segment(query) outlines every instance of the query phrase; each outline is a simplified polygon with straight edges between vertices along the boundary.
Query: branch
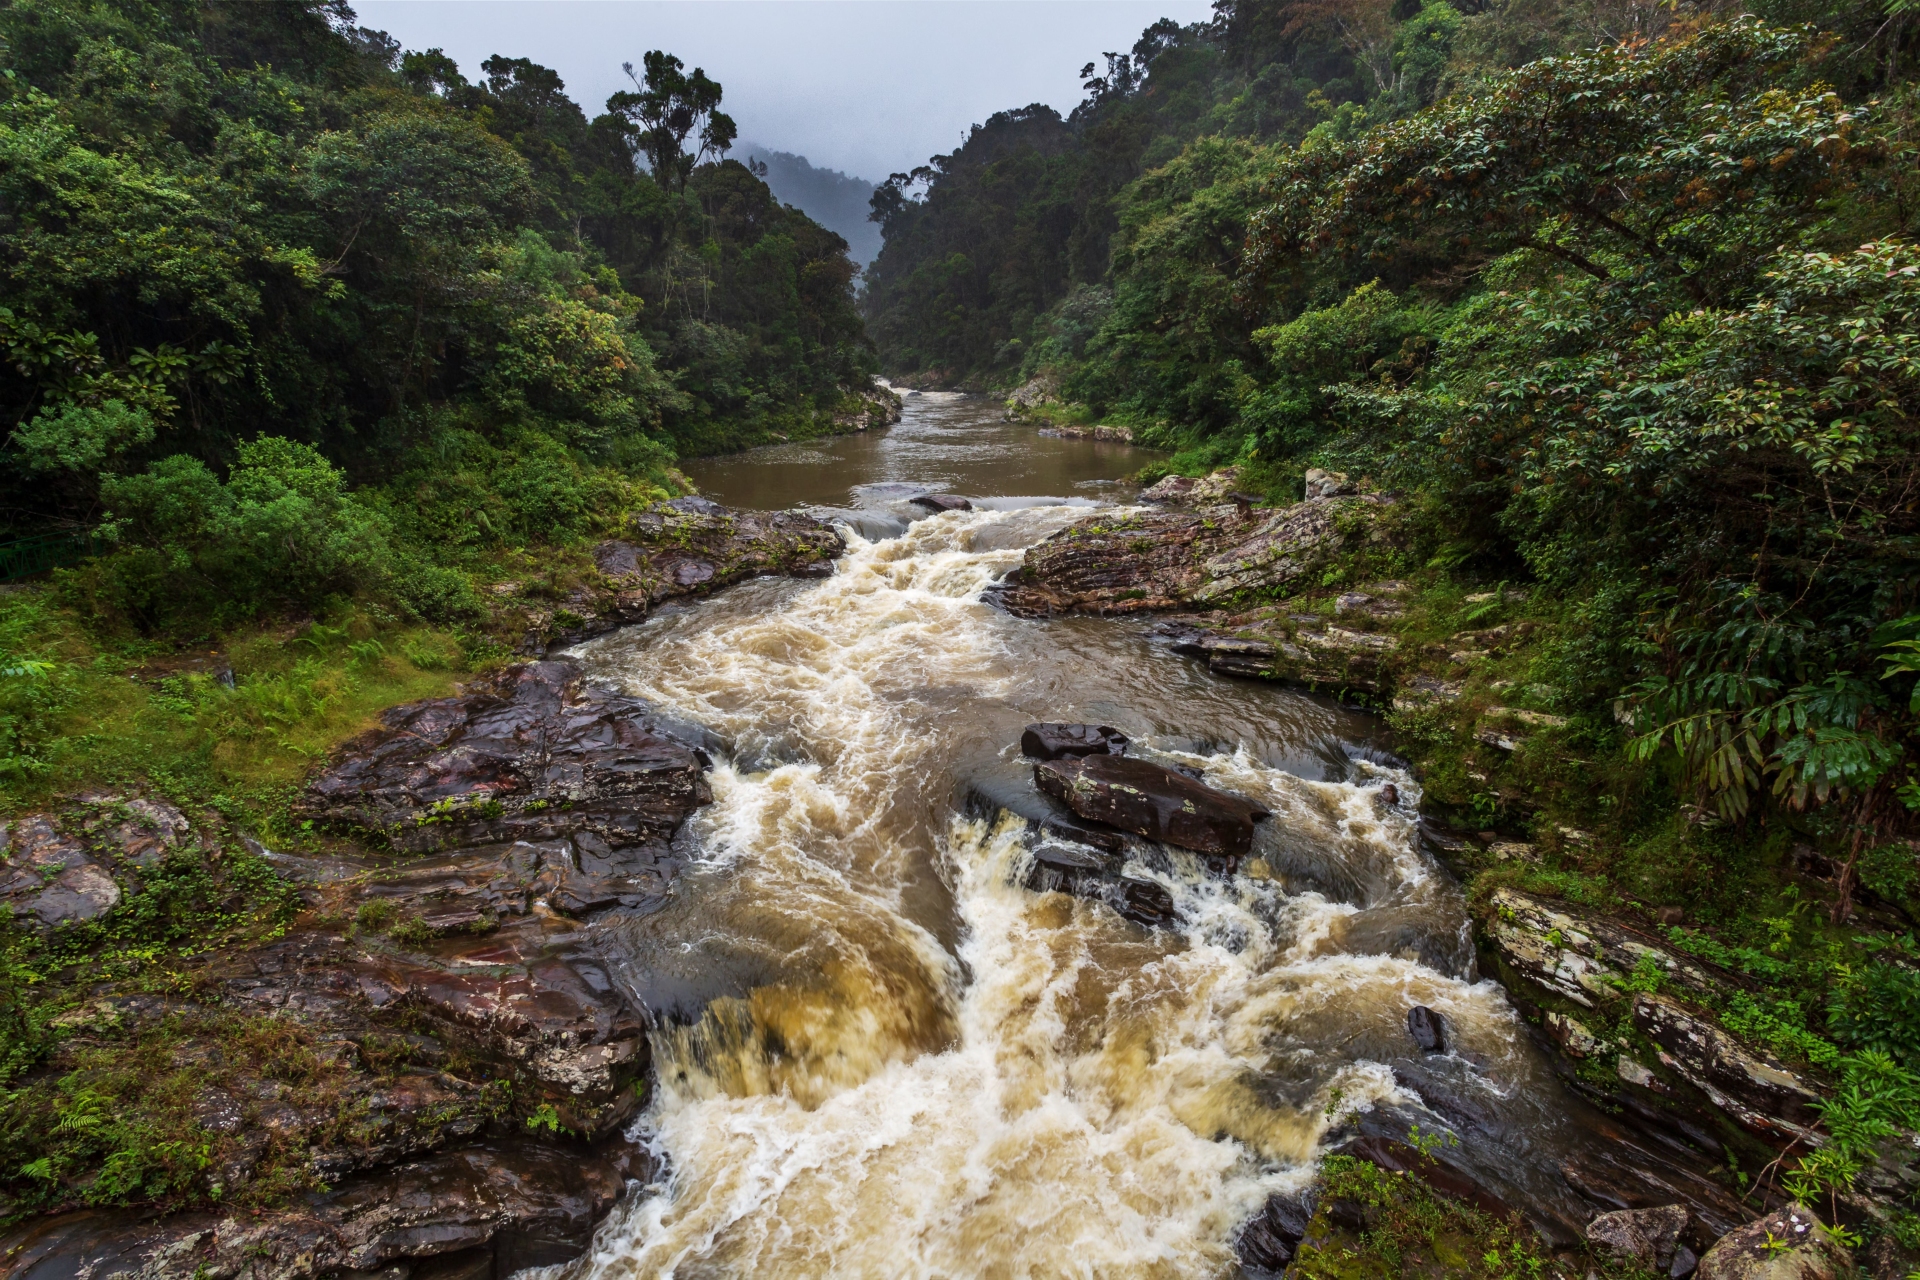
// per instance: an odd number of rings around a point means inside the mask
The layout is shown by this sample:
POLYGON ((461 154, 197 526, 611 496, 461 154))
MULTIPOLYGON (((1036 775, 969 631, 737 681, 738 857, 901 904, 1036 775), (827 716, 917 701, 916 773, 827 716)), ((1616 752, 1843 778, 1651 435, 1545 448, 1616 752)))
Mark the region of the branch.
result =
POLYGON ((1560 258, 1581 269, 1600 280, 1612 280, 1611 275, 1603 268, 1575 251, 1550 243, 1528 238, 1517 242, 1517 247, 1536 250, 1560 258))

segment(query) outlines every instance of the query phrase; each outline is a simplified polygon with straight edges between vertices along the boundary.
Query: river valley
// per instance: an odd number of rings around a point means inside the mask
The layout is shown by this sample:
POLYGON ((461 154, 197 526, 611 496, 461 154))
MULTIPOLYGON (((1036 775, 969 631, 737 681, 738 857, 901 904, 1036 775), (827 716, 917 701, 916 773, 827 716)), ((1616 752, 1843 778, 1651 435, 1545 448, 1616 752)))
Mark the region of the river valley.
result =
POLYGON ((776 508, 801 501, 849 526, 850 548, 825 581, 761 579, 576 647, 587 674, 711 734, 713 802, 679 836, 692 865, 664 908, 596 926, 631 996, 663 1020, 653 1039, 659 1086, 638 1126, 667 1172, 603 1224, 587 1257, 553 1276, 1231 1276, 1237 1228, 1272 1195, 1303 1190, 1323 1148, 1358 1134, 1441 1133, 1449 1161, 1563 1239, 1592 1213, 1572 1191, 1645 1164, 1614 1126, 1564 1090, 1497 984, 1478 978, 1461 894, 1418 840, 1418 784, 1394 760, 1373 718, 1280 685, 1225 680, 1170 652, 1145 621, 1015 619, 981 599, 1031 545, 1128 490, 1118 479, 1149 455, 1109 443, 1039 439, 979 399, 924 395, 889 434, 768 450, 695 468, 702 489, 727 502, 776 508), (1019 887, 1046 806, 1018 752, 1021 726, 1038 719, 1108 723, 1133 739, 1132 753, 1189 769, 1272 810, 1241 873, 1209 876, 1194 856, 1167 848, 1132 869, 1165 885, 1179 915, 1174 928, 1144 930, 1101 906, 1019 887), (1449 1050, 1425 1055, 1408 1038, 1407 1011, 1417 1004, 1439 1011, 1449 1050), (905 500, 934 488, 966 494, 974 509, 928 515, 905 500))

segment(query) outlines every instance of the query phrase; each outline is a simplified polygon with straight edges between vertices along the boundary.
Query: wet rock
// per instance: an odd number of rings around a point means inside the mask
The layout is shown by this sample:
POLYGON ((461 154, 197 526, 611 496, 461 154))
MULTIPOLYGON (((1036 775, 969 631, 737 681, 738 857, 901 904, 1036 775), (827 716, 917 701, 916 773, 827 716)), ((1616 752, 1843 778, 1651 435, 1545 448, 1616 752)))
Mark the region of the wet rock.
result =
POLYGON ((1133 757, 1100 755, 1044 761, 1035 765, 1035 782, 1041 791, 1062 801, 1079 816, 1151 839, 1202 853, 1238 858, 1250 852, 1255 822, 1270 815, 1266 809, 1244 798, 1214 789, 1170 769, 1133 757))
POLYGON ((1602 1043, 1585 1024, 1574 1018, 1557 1012, 1549 1011, 1543 1016, 1543 1022, 1551 1039, 1571 1058, 1584 1059, 1599 1053, 1603 1047, 1602 1043))
POLYGON ((1209 507, 1141 512, 1117 518, 1105 513, 1092 516, 1028 550, 1021 571, 995 594, 996 601, 1015 615, 1034 617, 1065 613, 1126 613, 1220 604, 1242 594, 1263 594, 1287 589, 1345 551, 1364 542, 1391 537, 1380 517, 1393 507, 1390 499, 1369 495, 1303 503, 1268 511, 1228 503, 1209 507))
POLYGON ((1038 434, 1044 436, 1072 439, 1087 439, 1123 443, 1133 443, 1133 430, 1125 426, 1098 424, 1089 425, 1067 424, 1058 424, 1041 429, 1038 434))
POLYGON ((1445 1051, 1445 1039, 1442 1020, 1439 1014, 1425 1006, 1415 1006, 1408 1011, 1407 1022, 1408 1032, 1416 1047, 1425 1053, 1439 1053, 1445 1051))
POLYGON ((1169 475, 1142 492, 1139 498, 1141 502, 1169 506, 1192 507, 1215 505, 1227 500, 1228 495, 1239 487, 1239 470, 1236 466, 1217 470, 1204 477, 1169 475))
POLYGON ((1770 1056, 1744 1045, 1722 1029, 1665 996, 1641 993, 1635 996, 1631 1015, 1635 1026, 1659 1047, 1661 1063, 1707 1095, 1714 1104, 1753 1133, 1776 1140, 1797 1140, 1817 1145, 1823 1140, 1813 1130, 1819 1118, 1813 1107, 1821 1095, 1807 1082, 1770 1056))
POLYGON ((1301 626, 1290 632, 1275 628, 1273 619, 1228 633, 1182 620, 1170 620, 1163 632, 1172 639, 1175 652, 1207 659, 1210 671, 1220 675, 1274 680, 1307 687, 1355 691, 1374 695, 1385 693, 1391 682, 1385 662, 1400 646, 1395 637, 1322 624, 1319 618, 1310 618, 1311 626, 1301 626))
POLYGON ((1330 472, 1316 468, 1306 471, 1304 482, 1304 497, 1306 501, 1321 500, 1354 493, 1355 489, 1344 473, 1330 472))
POLYGON ((1044 722, 1027 726, 1021 737, 1021 751, 1024 756, 1037 760, 1049 760, 1065 756, 1082 756, 1098 754, 1123 755, 1129 740, 1110 726, 1097 726, 1084 724, 1044 722))
POLYGON ((1485 932, 1505 962, 1521 976, 1588 1009, 1620 997, 1625 981, 1644 960, 1651 960, 1676 986, 1703 996, 1718 991, 1721 985, 1700 962, 1680 956, 1643 934, 1620 923, 1579 911, 1569 906, 1503 887, 1491 896, 1485 932))
POLYGON ((1464 691, 1464 682, 1443 680, 1427 675, 1415 675, 1403 681, 1397 686, 1392 699, 1392 706, 1397 711, 1406 712, 1437 704, 1449 704, 1458 700, 1464 691))
POLYGON ((1170 927, 1178 920, 1171 894, 1160 882, 1124 873, 1125 857, 1096 847, 1044 837, 1035 844, 1022 884, 1037 892, 1061 892, 1104 903, 1124 918, 1149 928, 1170 927))
POLYGON ((1032 411, 1043 404, 1058 403, 1060 389, 1057 375, 1050 373, 1042 373, 1030 379, 1010 393, 1005 404, 1007 421, 1025 421, 1032 415, 1032 411))
POLYGON ((967 499, 958 495, 944 494, 923 494, 910 499, 911 504, 931 510, 937 513, 952 511, 972 511, 972 503, 967 499))
POLYGON ((31 814, 0 825, 0 902, 10 907, 15 918, 48 929, 65 924, 94 919, 112 910, 121 900, 121 890, 109 871, 90 856, 84 842, 59 827, 51 814, 31 814))
POLYGON ((528 1141, 508 1141, 437 1155, 375 1174, 356 1176, 294 1208, 247 1214, 196 1212, 163 1217, 122 1211, 88 1211, 29 1222, 0 1238, 0 1254, 11 1280, 66 1280, 79 1275, 118 1276, 133 1280, 312 1280, 344 1273, 409 1275, 505 1277, 522 1268, 566 1262, 585 1250, 594 1224, 616 1203, 629 1176, 652 1176, 646 1155, 623 1141, 598 1149, 560 1149, 528 1141))
POLYGON ((1486 1188, 1468 1171, 1443 1158, 1424 1154, 1407 1143, 1374 1135, 1362 1135, 1342 1147, 1343 1153, 1368 1161, 1389 1172, 1408 1172, 1416 1175, 1437 1193, 1472 1205, 1503 1221, 1514 1213, 1513 1208, 1486 1188))
POLYGON ((1586 1226, 1584 1236, 1599 1254, 1623 1262, 1630 1261, 1664 1273, 1673 1265, 1691 1216, 1686 1206, 1675 1204, 1652 1208, 1621 1210, 1599 1215, 1586 1226))
POLYGON ((1244 1266, 1256 1272, 1279 1275, 1291 1261, 1312 1219, 1314 1206, 1311 1201, 1292 1195, 1274 1195, 1243 1226, 1235 1241, 1235 1251, 1244 1266))
POLYGON ((703 753, 668 734, 639 701, 586 685, 576 664, 552 661, 513 667, 455 697, 401 706, 382 714, 382 727, 345 746, 340 760, 311 783, 300 807, 308 816, 377 832, 396 847, 418 852, 488 842, 587 839, 594 851, 663 844, 692 810, 709 801, 703 753))
POLYGON ((1852 1273, 1853 1265, 1848 1249, 1828 1237, 1818 1219, 1802 1206, 1795 1205, 1768 1214, 1725 1235, 1701 1258, 1695 1275, 1702 1280, 1837 1280, 1852 1273))
POLYGON ((550 644, 572 642, 645 619, 660 603, 675 598, 703 595, 755 576, 778 575, 809 577, 829 576, 843 544, 830 526, 804 513, 732 510, 704 497, 690 496, 661 503, 633 516, 621 537, 600 543, 593 551, 600 578, 568 596, 559 606, 531 614, 526 652, 541 652, 550 644))

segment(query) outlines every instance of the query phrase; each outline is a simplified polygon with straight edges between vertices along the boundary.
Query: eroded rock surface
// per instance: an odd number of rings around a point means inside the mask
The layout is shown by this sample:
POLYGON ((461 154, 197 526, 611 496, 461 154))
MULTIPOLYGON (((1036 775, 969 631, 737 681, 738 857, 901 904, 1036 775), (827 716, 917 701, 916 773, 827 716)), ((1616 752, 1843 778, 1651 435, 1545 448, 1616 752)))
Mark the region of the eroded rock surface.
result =
POLYGON ((1246 798, 1217 790, 1173 770, 1135 757, 1091 755, 1043 761, 1035 765, 1035 782, 1041 791, 1062 801, 1078 816, 1150 839, 1207 854, 1238 858, 1250 852, 1256 821, 1268 816, 1268 811, 1246 798))
POLYGON ((585 684, 576 665, 566 662, 538 662, 515 667, 456 696, 392 708, 382 716, 383 727, 348 745, 341 760, 315 779, 301 808, 314 818, 376 832, 397 847, 418 852, 489 842, 572 840, 581 856, 575 868, 587 874, 631 859, 607 861, 617 849, 663 844, 689 813, 710 799, 702 774, 707 762, 699 751, 668 735, 639 701, 585 684))
POLYGON ((1080 756, 1096 754, 1124 755, 1129 740, 1112 727, 1072 723, 1043 722, 1027 726, 1021 737, 1021 753, 1033 760, 1048 760, 1064 756, 1080 756))
POLYGON ((584 585, 557 606, 535 611, 525 650, 538 653, 551 644, 569 643, 644 619, 661 603, 678 598, 702 595, 752 577, 768 575, 827 577, 844 546, 832 528, 814 517, 795 512, 766 512, 730 509, 703 497, 685 497, 661 503, 633 516, 621 537, 600 543, 593 552, 600 579, 584 585))
MULTIPOLYGON (((643 1103, 649 1063, 648 1018, 615 981, 598 945, 598 919, 656 910, 683 862, 671 843, 678 827, 708 797, 704 757, 631 699, 586 686, 572 663, 542 662, 509 669, 452 697, 395 708, 310 785, 303 809, 333 827, 375 833, 411 858, 344 848, 309 858, 253 848, 295 886, 303 909, 279 937, 210 956, 186 996, 107 992, 65 1018, 71 1046, 122 1044, 165 1024, 175 1066, 204 1076, 189 1138, 207 1144, 209 1187, 231 1196, 263 1170, 331 1189, 264 1212, 151 1218, 81 1214, 29 1224, 0 1242, 0 1274, 274 1277, 296 1280, 426 1258, 466 1258, 480 1277, 573 1257, 630 1175, 651 1176, 642 1156, 618 1136, 643 1103), (307 1065, 293 1078, 235 1042, 235 1035, 286 1039, 307 1065)), ((7 825, 6 893, 31 913, 77 869, 102 880, 94 914, 108 914, 154 862, 205 840, 178 809, 140 797, 87 796, 61 811, 23 816, 7 825)))
POLYGON ((1695 1275, 1701 1280, 1839 1280, 1854 1273, 1849 1251, 1826 1234, 1819 1220, 1806 1208, 1796 1205, 1766 1215, 1723 1236, 1701 1259, 1695 1275))
MULTIPOLYGON (((1283 591, 1339 555, 1371 538, 1388 536, 1379 517, 1394 504, 1379 494, 1315 499, 1275 510, 1254 509, 1242 502, 1091 516, 1027 551, 1022 569, 996 595, 997 601, 1017 616, 1035 617, 1071 613, 1119 614, 1222 604, 1241 596, 1283 591)), ((1180 498, 1191 506, 1199 481, 1180 498)))

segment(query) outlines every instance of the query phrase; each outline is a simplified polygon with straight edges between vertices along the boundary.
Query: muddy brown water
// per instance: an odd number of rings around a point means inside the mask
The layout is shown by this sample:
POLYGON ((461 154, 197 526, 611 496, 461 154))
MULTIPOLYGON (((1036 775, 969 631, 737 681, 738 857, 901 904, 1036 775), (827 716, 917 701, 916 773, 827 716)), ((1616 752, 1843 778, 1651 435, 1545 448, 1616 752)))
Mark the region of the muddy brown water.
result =
POLYGON ((568 1275, 584 1277, 1233 1276, 1236 1230, 1271 1194, 1304 1188, 1325 1145, 1358 1130, 1403 1137, 1411 1124, 1459 1138, 1449 1157, 1540 1221, 1578 1222, 1588 1213, 1561 1172, 1619 1135, 1568 1097, 1499 986, 1476 975, 1461 893, 1416 840, 1417 782, 1394 761, 1373 718, 1280 686, 1224 680, 1166 650, 1143 621, 1012 619, 980 598, 1035 543, 1085 514, 1084 504, 1132 497, 1120 479, 1151 456, 1123 446, 1039 438, 981 399, 918 396, 892 431, 691 465, 704 491, 730 504, 830 508, 857 534, 830 580, 754 582, 579 647, 588 671, 713 734, 715 802, 682 833, 694 863, 664 910, 606 926, 601 942, 633 994, 663 1018, 654 1042, 660 1083, 639 1130, 665 1160, 666 1182, 631 1194, 568 1275), (1220 880, 1175 851, 1146 868, 1175 895, 1179 927, 1148 932, 1090 903, 1018 888, 1029 818, 1042 811, 1015 743, 1035 718, 1114 724, 1148 757, 1201 769, 1209 783, 1257 798, 1272 811, 1243 874, 1220 880), (1440 1011, 1452 1044, 1446 1054, 1417 1053, 1404 1024, 1414 1003, 1440 1011), (979 509, 925 517, 904 499, 927 490, 965 493, 979 509))

